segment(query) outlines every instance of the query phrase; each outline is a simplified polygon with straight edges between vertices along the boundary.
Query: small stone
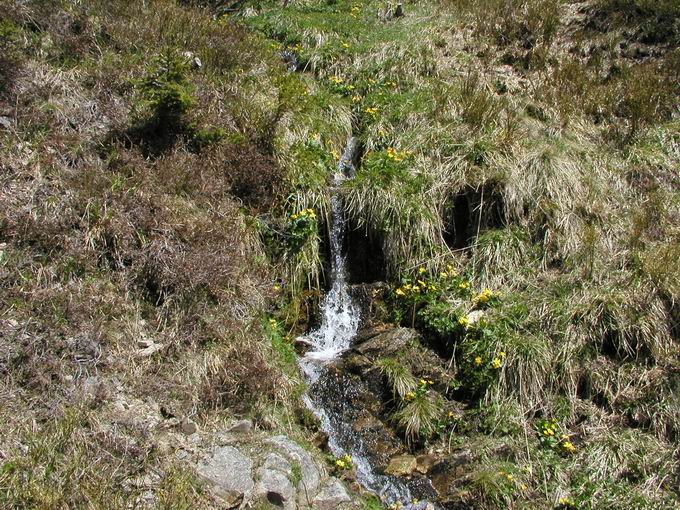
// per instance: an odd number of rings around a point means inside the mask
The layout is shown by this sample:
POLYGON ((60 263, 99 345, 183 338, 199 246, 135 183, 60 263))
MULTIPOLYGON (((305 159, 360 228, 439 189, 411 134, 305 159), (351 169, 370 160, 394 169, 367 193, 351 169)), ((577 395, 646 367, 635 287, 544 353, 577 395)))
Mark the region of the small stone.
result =
POLYGON ((196 423, 186 417, 180 424, 180 429, 185 435, 189 436, 196 433, 198 431, 198 427, 196 423))
POLYGON ((389 463, 388 467, 385 469, 385 473, 396 476, 409 476, 417 469, 417 461, 415 457, 411 455, 401 455, 392 458, 389 463))
POLYGON ((253 424, 251 420, 244 419, 238 421, 227 430, 228 433, 242 433, 246 434, 252 432, 253 428, 253 424))
POLYGON ((331 478, 324 486, 313 500, 312 505, 312 510, 336 510, 340 504, 351 502, 351 499, 342 483, 337 478, 331 478))
POLYGON ((422 474, 427 474, 431 470, 438 460, 436 456, 432 455, 424 454, 426 455, 421 455, 416 458, 417 464, 416 470, 422 474))

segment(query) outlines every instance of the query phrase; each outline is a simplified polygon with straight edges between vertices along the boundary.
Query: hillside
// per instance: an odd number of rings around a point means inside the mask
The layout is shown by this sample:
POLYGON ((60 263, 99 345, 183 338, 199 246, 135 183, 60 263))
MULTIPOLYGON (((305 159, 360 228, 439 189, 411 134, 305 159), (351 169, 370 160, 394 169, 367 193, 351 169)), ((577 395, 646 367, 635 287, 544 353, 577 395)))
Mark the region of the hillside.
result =
MULTIPOLYGON (((347 262, 348 284, 363 310, 356 346, 333 365, 340 381, 364 395, 349 402, 340 392, 330 401, 376 436, 376 470, 393 472, 395 459, 428 459, 395 474, 416 486, 414 496, 445 508, 678 508, 680 497, 680 5, 677 0, 425 0, 387 14, 385 2, 343 0, 271 2, 0 0, 0 425, 0 508, 150 508, 297 507, 288 497, 227 501, 206 482, 200 459, 237 420, 247 419, 256 430, 237 443, 255 459, 284 435, 298 444, 351 495, 350 508, 397 506, 367 493, 352 461, 330 455, 327 432, 306 406, 309 384, 297 363, 308 347, 304 336, 324 322, 320 308, 332 283, 332 196, 341 197, 348 230, 340 243, 347 262), (351 136, 358 140, 352 173, 338 185, 332 177, 351 136)), ((296 491, 309 474, 294 463, 287 473, 296 491)))

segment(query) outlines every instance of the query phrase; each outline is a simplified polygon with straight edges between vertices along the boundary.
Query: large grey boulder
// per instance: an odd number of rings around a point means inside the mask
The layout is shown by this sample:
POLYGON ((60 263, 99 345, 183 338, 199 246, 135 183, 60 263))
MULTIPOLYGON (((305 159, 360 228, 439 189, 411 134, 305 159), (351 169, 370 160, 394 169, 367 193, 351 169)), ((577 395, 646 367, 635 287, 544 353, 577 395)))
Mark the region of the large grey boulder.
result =
POLYGON ((324 485, 312 502, 312 510, 335 510, 344 503, 349 503, 351 499, 342 483, 337 478, 330 478, 324 485))
POLYGON ((305 450, 286 436, 281 435, 270 438, 268 442, 273 446, 287 459, 291 466, 297 464, 300 469, 300 478, 297 489, 298 495, 297 500, 299 505, 303 507, 309 506, 319 489, 323 473, 319 468, 310 453, 305 450))
POLYGON ((254 486, 254 482, 252 474, 252 460, 240 452, 237 448, 230 446, 224 446, 216 449, 198 464, 197 471, 201 477, 213 484, 213 490, 216 496, 223 500, 227 508, 233 508, 245 504, 250 500, 254 486))
POLYGON ((258 481, 255 488, 254 494, 256 499, 269 501, 273 505, 281 507, 287 510, 293 510, 296 506, 296 490, 293 483, 293 468, 290 462, 285 458, 277 453, 270 453, 266 458, 262 466, 258 471, 258 481))

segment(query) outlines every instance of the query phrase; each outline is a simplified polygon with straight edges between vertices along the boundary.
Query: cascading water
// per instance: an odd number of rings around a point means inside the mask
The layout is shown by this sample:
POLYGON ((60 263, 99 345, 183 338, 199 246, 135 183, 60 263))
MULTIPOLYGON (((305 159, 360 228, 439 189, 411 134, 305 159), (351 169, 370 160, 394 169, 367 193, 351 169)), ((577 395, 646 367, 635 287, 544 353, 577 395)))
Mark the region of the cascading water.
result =
MULTIPOLYGON (((329 370, 328 365, 351 347, 360 323, 360 311, 350 294, 347 281, 346 259, 343 250, 343 241, 345 234, 345 217, 342 199, 335 190, 331 199, 332 217, 330 236, 331 266, 331 288, 325 297, 322 307, 322 319, 320 327, 306 336, 303 341, 312 347, 299 362, 310 383, 310 390, 305 398, 308 406, 320 418, 324 431, 329 435, 329 447, 335 456, 350 455, 356 468, 358 481, 367 489, 377 494, 388 504, 399 502, 408 506, 411 500, 411 494, 406 484, 397 478, 376 473, 362 439, 355 431, 344 410, 346 405, 353 397, 354 390, 347 377, 329 370)), ((346 179, 354 176, 353 156, 356 151, 357 139, 351 138, 338 166, 338 170, 334 178, 334 188, 338 186, 346 179)))

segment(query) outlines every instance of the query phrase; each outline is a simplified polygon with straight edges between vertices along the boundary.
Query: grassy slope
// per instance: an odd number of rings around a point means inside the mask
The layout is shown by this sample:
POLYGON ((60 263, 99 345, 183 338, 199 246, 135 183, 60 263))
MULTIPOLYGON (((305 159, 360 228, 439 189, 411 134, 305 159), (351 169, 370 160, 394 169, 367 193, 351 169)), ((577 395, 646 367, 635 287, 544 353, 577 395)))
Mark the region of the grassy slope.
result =
POLYGON ((677 31, 668 28, 668 16, 677 20, 678 6, 670 2, 663 18, 643 2, 600 2, 581 4, 546 0, 526 2, 422 2, 406 5, 407 17, 385 23, 379 16, 385 6, 378 2, 304 2, 283 9, 266 3, 243 20, 298 56, 302 68, 343 98, 366 150, 359 174, 345 189, 350 216, 380 241, 393 281, 416 285, 416 277, 426 282, 417 292, 396 282, 394 301, 396 317, 420 327, 434 343, 455 354, 457 383, 451 395, 472 409, 461 420, 446 424, 459 448, 473 446, 477 463, 459 497, 489 508, 507 505, 542 507, 556 505, 607 508, 676 506, 678 465, 676 446, 680 424, 678 393, 678 271, 679 156, 677 31), (569 439, 541 441, 540 417, 558 420, 560 432, 569 439), (483 305, 476 294, 489 287, 500 298, 483 305), (483 309, 484 320, 466 327, 469 312, 483 309), (649 38, 655 24, 666 27, 661 37, 649 38))
POLYGON ((116 402, 121 398, 147 409, 154 401, 166 415, 191 416, 205 429, 215 429, 235 415, 251 415, 260 426, 296 434, 293 413, 302 389, 290 341, 282 327, 266 317, 278 294, 297 294, 316 265, 316 221, 298 224, 287 216, 324 198, 327 163, 333 155, 307 138, 316 131, 343 141, 349 128, 329 96, 311 83, 305 104, 291 100, 308 87, 304 78, 289 76, 271 44, 202 9, 170 2, 75 2, 46 0, 22 3, 0 2, 2 61, 0 113, 10 124, 0 132, 0 180, 0 387, 3 436, 0 442, 0 504, 1 508, 126 507, 139 500, 149 479, 162 508, 187 508, 210 506, 189 473, 172 461, 144 420, 122 416, 116 402), (277 282, 281 276, 289 283, 282 290, 277 282))
POLYGON ((238 21, 268 37, 264 40, 206 12, 162 0, 145 8, 138 2, 31 2, 19 7, 5 0, 2 7, 1 114, 12 121, 1 133, 0 294, 0 394, 9 396, 0 416, 9 433, 1 440, 0 504, 19 507, 124 506, 140 496, 141 487, 125 482, 161 468, 160 503, 173 507, 209 505, 182 467, 170 468, 142 426, 107 427, 116 395, 155 400, 180 418, 197 410, 202 426, 216 426, 233 413, 250 412, 263 427, 286 423, 300 389, 284 327, 263 319, 269 309, 290 325, 303 318, 305 289, 318 287, 320 243, 317 219, 290 215, 313 206, 324 218, 328 202, 327 179, 349 133, 360 134, 366 150, 360 176, 345 189, 352 218, 380 238, 395 286, 420 266, 428 268, 420 277, 442 289, 394 300, 395 311, 418 306, 417 324, 436 344, 457 345, 458 390, 449 394, 469 407, 464 419, 445 422, 446 438, 479 452, 459 495, 492 509, 502 505, 548 507, 567 497, 584 507, 673 506, 677 459, 673 444, 678 435, 677 368, 677 309, 678 125, 668 114, 677 104, 677 54, 662 48, 672 44, 673 29, 642 64, 621 52, 617 38, 636 22, 627 2, 604 2, 581 18, 571 4, 511 2, 512 17, 500 1, 477 13, 474 2, 407 4, 407 17, 385 24, 375 15, 384 6, 374 2, 295 4, 284 10, 274 4, 243 12, 238 21), (577 446, 575 455, 540 446, 534 429, 540 416, 556 417, 577 446), (502 297, 486 307, 487 326, 463 329, 458 321, 474 307, 470 299, 487 286, 502 297), (445 241, 465 200, 471 214, 452 251, 445 241), (288 75, 276 53, 284 48, 296 53, 306 72, 288 75), (153 356, 140 358, 138 341, 150 338, 164 347, 153 356), (461 273, 453 284, 439 281, 449 263, 461 273), (502 350, 508 356, 500 371, 488 365, 502 350), (94 398, 83 383, 95 373, 99 378, 94 398), (203 61, 200 70, 180 54, 188 50, 203 61), (584 20, 596 19, 606 30, 585 29, 584 20))

